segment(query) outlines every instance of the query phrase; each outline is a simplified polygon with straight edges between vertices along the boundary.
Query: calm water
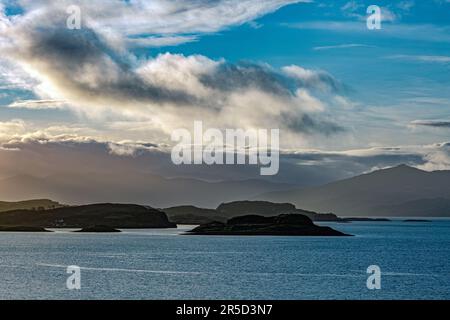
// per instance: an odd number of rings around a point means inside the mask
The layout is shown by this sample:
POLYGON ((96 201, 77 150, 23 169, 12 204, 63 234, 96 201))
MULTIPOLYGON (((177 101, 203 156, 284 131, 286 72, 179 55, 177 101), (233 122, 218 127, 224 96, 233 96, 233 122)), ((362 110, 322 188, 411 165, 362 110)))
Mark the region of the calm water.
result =
POLYGON ((85 234, 62 232, 44 234, 32 233, 0 233, 0 299, 7 299, 360 299, 450 299, 450 220, 426 223, 381 222, 377 223, 327 224, 339 230, 356 235, 356 237, 328 238, 286 237, 219 237, 178 235, 183 230, 139 230, 127 231, 120 234, 85 234), (69 264, 81 266, 81 291, 66 290, 66 268, 69 264), (367 266, 374 264, 380 266, 382 273, 382 289, 373 291, 366 289, 367 266))

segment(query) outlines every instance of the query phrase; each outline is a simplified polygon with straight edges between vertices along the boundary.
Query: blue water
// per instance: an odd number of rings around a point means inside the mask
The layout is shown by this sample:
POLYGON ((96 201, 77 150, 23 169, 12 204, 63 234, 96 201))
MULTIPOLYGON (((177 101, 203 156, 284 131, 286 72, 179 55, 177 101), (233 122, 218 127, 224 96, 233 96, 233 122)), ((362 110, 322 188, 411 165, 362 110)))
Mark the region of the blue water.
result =
POLYGON ((349 224, 326 224, 356 237, 253 237, 185 236, 180 234, 186 227, 175 230, 136 230, 115 234, 85 234, 65 232, 45 233, 0 233, 0 299, 7 299, 450 299, 450 220, 443 220, 430 223, 375 222, 357 222, 349 224), (70 291, 66 287, 66 268, 69 264, 81 266, 81 290, 70 291), (366 270, 369 265, 379 265, 381 273, 381 290, 368 290, 366 286, 367 275, 366 270))

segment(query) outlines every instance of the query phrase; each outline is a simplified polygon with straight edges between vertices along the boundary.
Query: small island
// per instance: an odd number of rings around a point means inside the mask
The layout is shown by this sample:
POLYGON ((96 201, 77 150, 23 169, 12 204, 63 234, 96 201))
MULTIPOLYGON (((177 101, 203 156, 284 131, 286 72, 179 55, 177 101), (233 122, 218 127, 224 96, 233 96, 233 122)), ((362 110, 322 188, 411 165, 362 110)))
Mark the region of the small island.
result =
POLYGON ((75 231, 73 232, 86 233, 117 233, 121 232, 120 230, 107 226, 88 226, 90 227, 86 227, 80 230, 75 231))
POLYGON ((201 225, 186 233, 192 235, 245 235, 254 236, 259 235, 282 236, 352 236, 325 226, 318 226, 313 223, 311 219, 306 216, 298 214, 282 214, 277 216, 266 217, 255 215, 249 215, 237 217, 230 219, 225 223, 219 222, 212 222, 201 225))
POLYGON ((51 231, 41 227, 25 226, 0 226, 0 232, 53 232, 51 231))

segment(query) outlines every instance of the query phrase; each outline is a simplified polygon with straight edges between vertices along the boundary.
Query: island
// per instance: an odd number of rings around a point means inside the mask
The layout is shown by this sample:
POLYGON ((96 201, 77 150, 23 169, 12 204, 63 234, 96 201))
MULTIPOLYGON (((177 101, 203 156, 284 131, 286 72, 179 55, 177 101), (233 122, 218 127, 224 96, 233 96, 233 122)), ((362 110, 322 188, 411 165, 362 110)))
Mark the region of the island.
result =
POLYGON ((404 220, 403 222, 410 223, 428 222, 432 222, 431 220, 421 219, 406 219, 408 220, 404 220))
POLYGON ((0 215, 0 226, 11 227, 17 226, 47 228, 88 228, 94 226, 105 226, 110 228, 131 229, 162 228, 176 228, 176 224, 169 221, 165 213, 151 207, 131 204, 117 204, 105 203, 103 204, 96 204, 76 206, 69 206, 44 210, 17 210, 2 212, 0 215))
POLYGON ((226 223, 228 219, 240 216, 247 215, 274 216, 282 214, 299 214, 309 217, 312 221, 331 222, 346 222, 332 213, 318 213, 296 208, 295 205, 288 203, 274 203, 266 201, 234 201, 227 203, 222 203, 216 209, 201 208, 189 205, 179 206, 162 209, 167 215, 170 221, 179 224, 186 224, 191 225, 204 224, 212 222, 219 222, 226 223))
POLYGON ((73 232, 86 233, 117 233, 122 232, 119 230, 111 227, 105 226, 101 226, 101 225, 99 226, 94 226, 86 227, 80 230, 79 230, 73 232))
POLYGON ((19 226, 0 226, 0 232, 53 232, 51 231, 41 227, 20 226, 19 226))
POLYGON ((176 223, 176 224, 193 225, 203 224, 215 221, 224 222, 228 221, 226 215, 222 215, 215 209, 200 208, 195 206, 189 205, 182 205, 184 206, 179 206, 162 209, 162 211, 166 213, 170 221, 176 223))
POLYGON ((267 217, 255 215, 249 215, 241 216, 229 219, 226 223, 218 222, 219 221, 204 224, 199 226, 185 234, 192 235, 242 235, 255 236, 259 235, 280 236, 352 236, 341 232, 328 227, 315 225, 309 217, 299 214, 282 214, 277 216, 267 217))

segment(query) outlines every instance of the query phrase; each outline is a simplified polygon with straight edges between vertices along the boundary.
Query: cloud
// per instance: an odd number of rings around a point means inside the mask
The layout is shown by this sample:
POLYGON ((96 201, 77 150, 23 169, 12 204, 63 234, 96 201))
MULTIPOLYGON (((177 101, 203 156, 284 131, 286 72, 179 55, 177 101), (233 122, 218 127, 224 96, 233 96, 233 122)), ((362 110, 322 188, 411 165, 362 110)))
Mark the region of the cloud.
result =
POLYGON ((339 133, 345 132, 346 130, 345 128, 333 122, 324 120, 316 120, 308 115, 303 115, 292 118, 290 114, 282 114, 283 121, 286 123, 287 127, 297 132, 309 133, 320 132, 326 136, 330 136, 339 133))
POLYGON ((381 14, 382 22, 394 22, 400 19, 400 16, 392 11, 392 10, 386 7, 381 7, 381 14))
POLYGON ((16 36, 17 45, 12 48, 5 48, 9 58, 16 60, 37 72, 43 79, 49 81, 49 86, 58 90, 61 95, 67 95, 69 100, 75 100, 82 98, 97 101, 105 97, 111 101, 117 100, 124 102, 131 99, 144 100, 149 99, 159 102, 185 102, 190 101, 191 97, 184 93, 168 88, 153 86, 145 82, 135 73, 125 57, 116 52, 97 34, 91 29, 83 29, 74 31, 52 25, 45 28, 34 28, 30 31, 25 24, 12 31, 12 37, 16 36))
POLYGON ((445 128, 450 128, 450 120, 415 120, 410 123, 413 126, 424 126, 428 127, 445 128))
POLYGON ((141 37, 127 38, 126 43, 127 47, 147 47, 145 48, 160 47, 175 46, 190 42, 194 42, 198 40, 198 37, 193 35, 189 36, 179 36, 175 35, 173 36, 153 36, 141 37))
MULTIPOLYGON (((158 192, 160 180, 144 182, 149 175, 156 175, 167 180, 177 177, 183 177, 184 187, 189 189, 191 178, 208 181, 221 181, 262 179, 256 166, 209 166, 205 165, 189 166, 174 166, 170 159, 171 147, 155 141, 135 140, 113 140, 96 134, 86 135, 82 127, 58 127, 40 128, 35 124, 27 123, 22 120, 0 122, 0 178, 15 176, 11 181, 25 181, 10 193, 25 198, 36 195, 27 191, 26 185, 32 190, 41 190, 40 186, 54 185, 57 191, 64 190, 70 193, 72 186, 80 187, 80 193, 76 195, 79 202, 105 200, 104 187, 109 183, 114 184, 115 195, 119 195, 122 201, 142 201, 148 193, 158 192), (90 178, 103 188, 82 192, 90 178), (130 187, 134 192, 128 192, 130 187), (40 180, 35 180, 36 175, 40 180)), ((280 155, 280 173, 276 176, 270 177, 270 182, 285 183, 301 186, 310 186, 322 184, 382 168, 405 164, 427 170, 450 169, 450 143, 438 143, 429 145, 404 145, 388 147, 371 147, 336 151, 315 149, 283 148, 280 155)))
POLYGON ((415 1, 411 0, 404 0, 406 1, 401 1, 395 5, 402 10, 407 12, 411 10, 415 5, 415 1))
POLYGON ((35 109, 59 109, 64 108, 66 102, 62 100, 20 100, 12 103, 8 105, 8 107, 13 108, 35 109))
POLYGON ((26 126, 24 121, 20 119, 15 119, 10 121, 0 122, 0 138, 2 135, 4 136, 8 135, 9 136, 20 133, 24 132, 26 126))
MULTIPOLYGON (((62 15, 64 19, 61 27, 65 27, 66 9, 71 5, 76 5, 81 8, 83 27, 94 28, 102 31, 123 44, 129 40, 135 45, 146 45, 156 38, 153 37, 168 38, 164 41, 174 40, 174 36, 210 33, 216 32, 232 26, 239 25, 249 22, 289 4, 310 1, 292 0, 262 0, 257 2, 250 0, 228 0, 224 1, 198 0, 174 1, 155 0, 149 1, 144 0, 120 1, 107 0, 95 3, 87 0, 61 0, 56 3, 49 0, 22 0, 17 2, 27 16, 39 16, 39 12, 52 10, 53 15, 62 15), (133 40, 137 35, 141 41, 133 40), (144 40, 147 34, 149 39, 144 40)), ((190 42, 191 38, 187 37, 183 39, 190 42)), ((178 38, 179 42, 184 38, 178 38)))
POLYGON ((286 74, 297 80, 298 85, 309 88, 318 88, 324 90, 328 89, 334 91, 338 91, 342 89, 342 85, 332 76, 328 73, 324 71, 318 71, 306 69, 296 65, 292 65, 281 68, 286 74))
POLYGON ((344 4, 341 8, 341 10, 345 11, 349 11, 353 12, 361 9, 364 8, 364 4, 356 1, 348 1, 348 2, 344 4))
MULTIPOLYGON (((62 27, 64 14, 56 12, 36 9, 14 20, 3 35, 6 39, 0 50, 6 58, 21 66, 39 84, 32 88, 37 99, 12 103, 11 107, 42 108, 48 101, 57 101, 50 106, 62 106, 57 102, 64 101, 68 108, 92 118, 106 116, 120 119, 151 122, 166 136, 175 129, 188 125, 196 120, 203 120, 206 126, 217 128, 279 128, 285 130, 291 141, 301 141, 305 134, 330 134, 342 132, 331 120, 321 119, 321 113, 334 101, 334 97, 341 89, 340 83, 325 71, 307 69, 292 65, 277 70, 268 65, 243 62, 232 64, 222 59, 213 60, 201 55, 187 56, 167 53, 146 59, 137 58, 131 51, 116 42, 112 36, 96 29, 97 25, 76 30, 72 30, 62 27), (284 123, 286 118, 290 119, 290 123, 284 123)), ((214 1, 210 6, 220 5, 214 1)))
POLYGON ((310 22, 289 23, 283 24, 286 26, 292 28, 310 30, 325 30, 331 32, 341 33, 364 34, 367 40, 372 37, 376 37, 413 40, 427 42, 450 42, 450 27, 445 25, 420 24, 396 23, 382 24, 382 28, 383 32, 368 32, 365 21, 312 21, 310 22))
POLYGON ((450 142, 444 143, 439 143, 428 147, 429 151, 424 156, 425 163, 416 167, 420 169, 429 171, 442 170, 450 170, 450 142))
POLYGON ((283 154, 284 161, 289 161, 294 162, 298 165, 316 166, 324 169, 326 168, 338 171, 349 176, 354 176, 362 173, 402 164, 406 164, 426 171, 443 170, 450 170, 450 143, 445 142, 425 145, 408 145, 388 147, 374 147, 362 149, 346 150, 342 151, 302 150, 286 150, 283 154))
POLYGON ((356 48, 373 48, 373 46, 362 44, 357 44, 351 43, 353 44, 342 44, 338 45, 322 46, 318 46, 313 48, 313 50, 318 51, 335 49, 339 49, 356 48))
POLYGON ((392 59, 410 61, 424 62, 437 63, 450 63, 450 56, 446 56, 426 55, 392 55, 385 58, 392 59))
MULTIPOLYGON (((367 7, 364 3, 351 0, 344 4, 341 8, 341 10, 345 16, 355 18, 361 21, 365 21, 367 17, 366 11, 367 7)), ((380 7, 381 11, 381 17, 383 22, 394 22, 400 19, 401 15, 396 13, 389 7, 380 7)), ((408 10, 408 4, 404 3, 397 6, 397 9, 408 10)))

